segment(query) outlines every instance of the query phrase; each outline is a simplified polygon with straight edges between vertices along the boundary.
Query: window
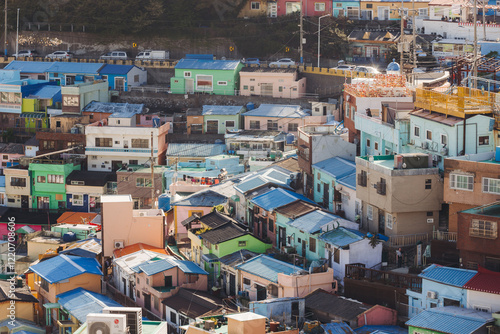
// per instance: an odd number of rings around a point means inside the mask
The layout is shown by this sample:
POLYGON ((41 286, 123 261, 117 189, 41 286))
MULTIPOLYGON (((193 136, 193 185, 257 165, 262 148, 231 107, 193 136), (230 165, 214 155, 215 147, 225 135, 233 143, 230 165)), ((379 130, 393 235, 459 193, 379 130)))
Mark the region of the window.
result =
POLYGON ((366 144, 367 147, 370 147, 371 146, 371 142, 370 139, 367 139, 366 144))
POLYGON ((184 77, 191 77, 191 72, 189 71, 185 71, 184 73, 184 77))
POLYGON ((212 83, 212 75, 197 75, 196 78, 196 90, 199 91, 211 91, 213 90, 212 83))
POLYGON ((74 194, 72 198, 72 205, 75 206, 83 206, 84 204, 84 196, 80 194, 74 194))
POLYGON ((273 130, 277 131, 278 129, 278 123, 271 120, 268 120, 267 123, 267 130, 273 130))
POLYGON ((176 324, 177 320, 176 321, 177 316, 176 318, 176 312, 175 314, 172 310, 170 313, 170 319, 171 323, 176 324))
POLYGON ((238 247, 246 247, 246 241, 239 241, 238 243, 238 247))
POLYGON ((146 178, 138 177, 136 180, 136 186, 139 187, 152 187, 152 183, 150 178, 146 178))
POLYGON ((483 177, 483 192, 485 193, 500 194, 500 179, 487 178, 483 177))
POLYGON ((154 309, 159 310, 159 298, 155 296, 153 296, 153 305, 154 309))
POLYGON ((44 290, 48 292, 49 292, 49 285, 48 281, 39 276, 40 280, 40 287, 44 290))
POLYGON ((367 208, 367 219, 369 220, 373 220, 373 207, 370 205, 368 205, 367 208))
POLYGON ((138 160, 129 160, 129 164, 132 165, 138 165, 138 160))
POLYGON ((319 182, 317 185, 317 192, 321 192, 321 185, 319 182))
POLYGON ((48 183, 64 184, 64 175, 60 175, 51 174, 47 175, 48 183))
POLYGON ((243 284, 246 285, 251 285, 251 280, 247 278, 243 278, 243 284))
POLYGON ((480 136, 479 139, 479 145, 489 145, 489 136, 480 136))
POLYGON ((315 253, 316 251, 316 239, 315 239, 311 237, 309 239, 309 248, 310 252, 311 252, 315 253))
POLYGON ((419 16, 428 16, 428 8, 420 8, 419 11, 419 16))
POLYGON ((366 4, 366 8, 368 9, 373 8, 373 4, 366 4))
POLYGON ((4 160, 8 160, 9 159, 8 155, 3 155, 2 159, 4 160))
POLYGON ((428 140, 432 140, 432 132, 429 130, 427 130, 426 133, 426 139, 428 140))
POLYGON ((390 214, 386 214, 386 226, 388 229, 392 229, 393 227, 393 216, 390 214))
POLYGON ((326 5, 325 7, 325 3, 315 3, 315 11, 323 11, 321 12, 325 11, 326 5))
POLYGON ((37 176, 37 182, 40 183, 45 183, 46 181, 46 177, 44 176, 37 176))
POLYGON ((260 129, 260 121, 255 121, 251 120, 250 123, 250 129, 260 129))
POLYGON ((113 142, 112 138, 95 138, 95 146, 98 147, 112 147, 112 142, 113 142))
POLYGON ((347 7, 347 17, 350 19, 358 19, 359 17, 359 7, 347 7))
POLYGON ((235 127, 235 121, 226 121, 225 126, 227 127, 225 128, 230 128, 235 127))
POLYGON ((419 138, 420 136, 420 127, 416 126, 414 126, 414 136, 419 138))
POLYGON ((251 9, 254 10, 259 10, 260 8, 260 2, 252 1, 251 4, 251 9))
POLYGON ((453 306, 460 307, 460 302, 459 300, 455 300, 446 298, 443 298, 443 306, 453 306))
POLYGON ((377 194, 384 195, 386 195, 386 180, 384 178, 380 178, 380 181, 376 184, 377 188, 377 194))
POLYGON ((149 148, 149 141, 151 140, 145 139, 132 139, 131 142, 131 147, 134 148, 149 148))
POLYGON ((473 219, 471 223, 469 234, 472 237, 479 237, 492 239, 496 239, 497 237, 497 222, 492 222, 483 220, 473 219))
POLYGON ((362 169, 359 175, 358 173, 358 185, 365 187, 367 186, 367 172, 363 170, 362 169))
POLYGON ((433 217, 433 213, 434 212, 430 211, 426 213, 427 217, 433 217))
POLYGON ((253 92, 254 90, 254 86, 250 86, 250 91, 253 92))
POLYGON ((139 75, 134 75, 134 82, 138 83, 139 81, 139 75))
POLYGON ((298 123, 289 123, 288 126, 288 132, 297 132, 298 130, 298 123))
POLYGON ((219 81, 218 80, 217 85, 222 86, 227 86, 227 81, 219 81))
POLYGON ((248 85, 244 85, 243 88, 243 90, 248 90, 248 85))
POLYGON ((346 118, 349 118, 350 112, 350 107, 349 103, 346 103, 346 109, 345 107, 346 114, 346 118))
POLYGON ((446 145, 448 144, 448 140, 447 135, 443 134, 441 134, 441 143, 442 145, 446 145))
POLYGON ((450 174, 450 188, 453 189, 464 190, 473 191, 474 180, 474 176, 470 175, 450 174))
POLYGON ((378 142, 374 142, 374 148, 377 152, 379 149, 379 143, 378 142))
POLYGON ((334 262, 339 264, 340 262, 340 250, 339 248, 335 248, 334 251, 334 262))
POLYGON ((431 189, 432 187, 432 179, 426 179, 425 182, 425 189, 431 189))

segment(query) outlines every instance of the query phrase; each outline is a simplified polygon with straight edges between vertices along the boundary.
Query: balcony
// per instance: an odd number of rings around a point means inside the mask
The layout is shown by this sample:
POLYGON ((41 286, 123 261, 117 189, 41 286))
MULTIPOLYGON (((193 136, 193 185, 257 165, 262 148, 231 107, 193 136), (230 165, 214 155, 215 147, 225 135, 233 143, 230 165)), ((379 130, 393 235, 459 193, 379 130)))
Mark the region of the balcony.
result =
MULTIPOLYGON (((110 155, 135 154, 145 154, 149 155, 151 154, 151 150, 146 148, 145 149, 135 148, 122 148, 100 147, 86 147, 85 151, 87 155, 94 155, 97 153, 110 155)), ((153 151, 155 155, 156 154, 158 153, 158 149, 154 149, 153 151)))
POLYGON ((458 87, 456 91, 452 94, 446 94, 429 90, 417 88, 416 91, 416 96, 415 107, 437 112, 450 116, 454 116, 460 118, 464 118, 468 115, 483 114, 491 113, 494 111, 495 101, 495 95, 481 90, 462 87, 458 87))

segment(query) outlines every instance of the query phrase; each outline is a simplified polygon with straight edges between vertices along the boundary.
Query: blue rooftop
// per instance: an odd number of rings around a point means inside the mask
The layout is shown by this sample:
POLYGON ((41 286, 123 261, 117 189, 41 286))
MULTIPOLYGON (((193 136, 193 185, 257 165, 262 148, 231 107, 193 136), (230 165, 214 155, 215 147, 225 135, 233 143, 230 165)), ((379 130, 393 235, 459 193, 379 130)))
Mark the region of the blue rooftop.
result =
POLYGON ((102 275, 100 264, 93 258, 85 258, 76 256, 64 255, 60 255, 30 266, 30 270, 34 272, 52 284, 83 274, 87 273, 89 274, 102 275))
POLYGON ((296 219, 291 221, 289 224, 291 226, 299 229, 308 233, 315 233, 321 231, 321 227, 331 222, 336 219, 340 218, 339 216, 319 210, 315 210, 296 219))
POLYGON ((336 180, 337 182, 338 183, 347 187, 351 189, 356 190, 356 173, 352 173, 352 174, 336 180))
POLYGON ((100 74, 109 75, 126 75, 131 69, 135 67, 135 65, 122 65, 106 64, 99 72, 100 74))
POLYGON ((482 327, 487 323, 493 320, 490 313, 458 307, 448 306, 449 307, 432 308, 422 312, 409 320, 405 325, 409 326, 426 329, 433 331, 444 333, 463 334, 475 333, 478 329, 482 327))
POLYGON ((83 63, 61 62, 54 62, 50 68, 46 72, 63 73, 88 74, 99 74, 99 70, 105 65, 101 63, 83 63))
POLYGON ((261 104, 258 108, 248 111, 242 115, 247 116, 270 117, 300 118, 307 116, 311 115, 302 110, 302 107, 298 105, 290 105, 268 104, 261 104))
POLYGON ((332 157, 334 158, 327 159, 313 165, 312 167, 319 170, 323 171, 336 179, 339 179, 354 173, 356 172, 356 166, 354 162, 338 157, 332 157))
POLYGON ((61 94, 61 87, 56 85, 44 85, 37 91, 29 95, 28 98, 31 97, 36 97, 39 99, 52 99, 61 101, 60 100, 62 99, 61 94))
POLYGON ((354 332, 357 334, 407 334, 408 330, 404 328, 398 326, 384 325, 366 325, 355 329, 354 332))
POLYGON ((471 279, 477 274, 477 271, 457 268, 439 266, 439 265, 434 264, 423 270, 419 277, 441 283, 458 287, 462 287, 471 279))
POLYGON ((194 263, 190 261, 184 261, 178 260, 174 258, 167 258, 165 259, 153 259, 140 264, 132 269, 137 272, 144 272, 148 276, 154 275, 161 272, 177 267, 185 273, 190 274, 195 274, 208 275, 208 273, 199 267, 194 263))
POLYGON ((211 190, 203 190, 205 191, 200 191, 193 194, 176 202, 172 203, 173 206, 183 206, 204 207, 211 207, 222 204, 226 203, 228 199, 227 197, 211 190))
POLYGON ((262 254, 258 256, 251 259, 246 262, 236 266, 236 268, 246 272, 260 277, 276 283, 278 282, 278 273, 282 273, 286 275, 290 275, 295 273, 301 270, 301 268, 288 263, 278 260, 266 255, 262 254))
POLYGON ((352 329, 347 323, 343 322, 334 322, 332 323, 323 324, 320 326, 324 329, 325 333, 332 334, 354 334, 353 330, 352 329))
POLYGON ((240 64, 240 60, 222 60, 200 59, 189 59, 183 58, 176 64, 175 69, 187 69, 210 70, 235 70, 240 64))
POLYGON ((103 102, 92 101, 82 110, 86 112, 110 113, 112 114, 125 112, 137 114, 142 113, 145 104, 114 103, 108 102, 107 103, 103 102))
POLYGON ((324 233, 318 238, 328 243, 338 247, 344 247, 348 245, 361 240, 364 238, 364 234, 358 231, 341 227, 332 230, 324 233))
POLYGON ((261 172, 260 171, 256 174, 246 178, 239 183, 235 188, 242 193, 255 189, 264 185, 268 183, 272 183, 287 186, 289 179, 289 174, 284 173, 279 171, 275 169, 268 169, 261 172))
POLYGON ((240 113, 244 110, 244 106, 233 106, 213 105, 203 105, 202 115, 236 115, 240 113))
POLYGON ((253 204, 258 206, 267 211, 272 211, 277 208, 299 200, 305 201, 309 203, 316 204, 304 196, 296 193, 292 191, 286 190, 279 188, 275 189, 254 198, 251 201, 253 204))
POLYGON ((183 143, 170 143, 168 146, 166 156, 191 157, 207 157, 219 155, 226 153, 226 144, 205 144, 183 143))
POLYGON ((53 62, 46 62, 24 61, 19 61, 15 60, 10 63, 3 69, 8 70, 18 70, 22 73, 43 73, 48 72, 48 69, 52 66, 53 62))
POLYGON ((104 295, 81 288, 77 288, 58 295, 57 296, 59 304, 81 323, 86 322, 87 315, 90 313, 101 313, 104 307, 122 307, 122 305, 104 295))

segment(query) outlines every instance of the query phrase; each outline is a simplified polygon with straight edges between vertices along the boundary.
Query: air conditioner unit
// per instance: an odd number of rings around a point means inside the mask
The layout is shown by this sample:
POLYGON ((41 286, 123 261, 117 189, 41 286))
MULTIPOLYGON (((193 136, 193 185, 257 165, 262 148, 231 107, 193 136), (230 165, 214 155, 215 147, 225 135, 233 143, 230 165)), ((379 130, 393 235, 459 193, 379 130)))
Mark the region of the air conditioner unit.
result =
POLYGON ((437 299, 437 292, 433 291, 428 291, 427 294, 427 298, 432 299, 437 299))
POLYGON ((441 147, 440 153, 445 156, 448 155, 448 148, 444 147, 442 149, 441 147))
POLYGON ((114 248, 116 249, 120 249, 124 248, 124 241, 115 241, 114 244, 114 248))
POLYGON ((126 319, 129 330, 129 334, 142 334, 142 309, 139 307, 106 307, 101 311, 105 314, 119 314, 126 315, 126 319))
POLYGON ((142 217, 143 217, 147 216, 147 212, 143 211, 141 211, 140 213, 139 211, 139 216, 142 217))
POLYGON ((434 219, 432 218, 428 218, 427 221, 427 223, 434 223, 434 219))
POLYGON ((427 149, 428 147, 428 142, 422 142, 421 145, 422 150, 423 149, 427 149))
POLYGON ((413 139, 410 140, 410 145, 415 145, 415 140, 413 139))
POLYGON ((263 210, 261 213, 262 216, 266 217, 267 215, 267 211, 263 210))
POLYGON ((126 315, 122 314, 105 314, 91 313, 87 315, 87 332, 90 334, 99 334, 103 333, 112 334, 121 334, 126 333, 127 322, 126 319, 126 315))

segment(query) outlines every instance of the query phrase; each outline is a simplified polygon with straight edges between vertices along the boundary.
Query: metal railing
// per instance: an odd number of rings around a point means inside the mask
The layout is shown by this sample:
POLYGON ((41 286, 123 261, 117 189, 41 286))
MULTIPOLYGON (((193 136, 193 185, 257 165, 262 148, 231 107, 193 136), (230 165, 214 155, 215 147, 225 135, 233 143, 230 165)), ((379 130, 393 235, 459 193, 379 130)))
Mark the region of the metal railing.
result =
POLYGON ((422 292, 422 279, 416 275, 404 274, 388 271, 384 271, 366 268, 358 265, 352 264, 354 265, 346 264, 346 278, 356 280, 360 280, 379 283, 399 288, 409 289, 416 292, 422 292))
POLYGON ((419 234, 399 235, 389 236, 388 245, 392 247, 402 247, 411 245, 415 245, 418 242, 426 242, 430 241, 430 235, 427 233, 417 233, 419 234))
POLYGON ((449 232, 437 231, 433 231, 433 240, 447 241, 452 242, 457 242, 457 233, 455 232, 449 232))

